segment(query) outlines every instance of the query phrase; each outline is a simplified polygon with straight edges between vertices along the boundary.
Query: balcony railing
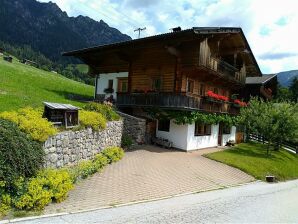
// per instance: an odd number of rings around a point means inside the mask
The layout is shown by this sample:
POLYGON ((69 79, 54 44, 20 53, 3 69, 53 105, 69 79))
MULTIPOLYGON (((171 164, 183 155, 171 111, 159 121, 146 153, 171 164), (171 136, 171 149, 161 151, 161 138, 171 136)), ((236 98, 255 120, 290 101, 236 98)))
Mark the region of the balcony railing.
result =
POLYGON ((196 109, 200 108, 200 98, 190 97, 182 94, 168 93, 117 93, 117 105, 120 106, 134 106, 136 105, 144 107, 152 107, 175 108, 196 109))
POLYGON ((227 76, 235 79, 241 82, 243 82, 245 75, 245 70, 241 69, 243 70, 240 71, 236 68, 228 63, 222 60, 212 57, 211 56, 208 60, 200 62, 200 65, 202 65, 214 71, 227 76))
POLYGON ((168 109, 191 110, 199 110, 208 112, 227 113, 237 114, 237 109, 235 110, 229 102, 217 101, 213 101, 203 97, 186 95, 185 93, 117 93, 117 99, 116 104, 120 107, 132 107, 136 106, 141 107, 158 107, 168 109))

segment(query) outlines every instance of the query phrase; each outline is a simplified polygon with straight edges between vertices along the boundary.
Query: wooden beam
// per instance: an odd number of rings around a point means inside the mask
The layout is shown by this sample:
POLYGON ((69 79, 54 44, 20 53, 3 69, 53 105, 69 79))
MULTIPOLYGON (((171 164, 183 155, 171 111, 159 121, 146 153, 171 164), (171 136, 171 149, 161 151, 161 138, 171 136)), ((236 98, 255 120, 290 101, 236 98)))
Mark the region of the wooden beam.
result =
POLYGON ((132 92, 131 88, 132 84, 132 75, 133 71, 132 66, 132 61, 130 61, 129 64, 128 80, 128 93, 131 93, 132 92))

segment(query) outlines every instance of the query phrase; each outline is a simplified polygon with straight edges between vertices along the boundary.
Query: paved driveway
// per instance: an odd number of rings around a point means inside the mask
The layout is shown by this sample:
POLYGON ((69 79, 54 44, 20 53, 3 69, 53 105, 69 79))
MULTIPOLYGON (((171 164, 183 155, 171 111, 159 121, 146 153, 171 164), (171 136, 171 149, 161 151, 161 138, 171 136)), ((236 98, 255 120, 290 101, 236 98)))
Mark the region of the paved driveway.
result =
POLYGON ((108 166, 102 173, 98 173, 76 185, 75 189, 71 191, 67 200, 59 204, 52 204, 46 208, 45 213, 72 212, 83 210, 93 209, 101 207, 138 201, 167 197, 180 194, 204 191, 221 188, 253 181, 252 177, 239 170, 217 162, 208 159, 201 156, 202 154, 218 150, 220 149, 207 149, 194 152, 187 152, 173 151, 152 146, 142 146, 140 149, 126 153, 124 158, 119 162, 108 166))

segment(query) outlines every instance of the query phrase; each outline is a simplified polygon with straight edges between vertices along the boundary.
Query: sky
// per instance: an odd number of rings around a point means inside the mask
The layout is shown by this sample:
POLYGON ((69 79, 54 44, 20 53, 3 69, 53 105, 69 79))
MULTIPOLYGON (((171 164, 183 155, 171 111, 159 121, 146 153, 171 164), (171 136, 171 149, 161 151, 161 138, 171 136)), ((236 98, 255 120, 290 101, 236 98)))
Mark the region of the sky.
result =
MULTIPOLYGON (((102 19, 111 26, 130 36, 134 39, 138 37, 138 33, 133 31, 137 28, 147 28, 140 33, 142 37, 168 32, 171 28, 179 26, 183 29, 208 26, 223 27, 229 26, 242 28, 253 52, 261 69, 264 74, 298 69, 298 0, 173 0, 77 0, 51 0, 70 16, 76 16, 81 15, 88 16, 98 21, 102 19)), ((38 0, 42 2, 49 2, 49 0, 38 0)))

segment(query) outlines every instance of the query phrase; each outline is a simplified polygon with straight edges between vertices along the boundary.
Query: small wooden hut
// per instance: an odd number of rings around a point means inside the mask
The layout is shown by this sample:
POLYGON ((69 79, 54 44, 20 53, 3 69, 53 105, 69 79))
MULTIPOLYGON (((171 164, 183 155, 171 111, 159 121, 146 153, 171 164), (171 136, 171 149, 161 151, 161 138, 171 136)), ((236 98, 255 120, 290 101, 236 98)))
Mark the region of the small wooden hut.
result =
POLYGON ((67 128, 71 128, 79 125, 78 112, 80 108, 74 106, 70 104, 53 103, 49 102, 44 102, 45 107, 44 110, 44 117, 45 117, 55 125, 58 126, 64 126, 67 128))

